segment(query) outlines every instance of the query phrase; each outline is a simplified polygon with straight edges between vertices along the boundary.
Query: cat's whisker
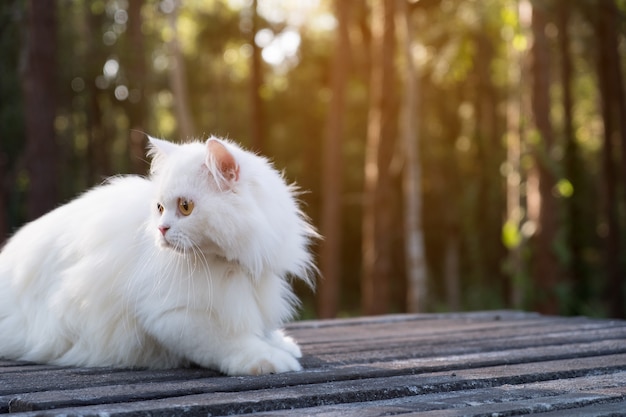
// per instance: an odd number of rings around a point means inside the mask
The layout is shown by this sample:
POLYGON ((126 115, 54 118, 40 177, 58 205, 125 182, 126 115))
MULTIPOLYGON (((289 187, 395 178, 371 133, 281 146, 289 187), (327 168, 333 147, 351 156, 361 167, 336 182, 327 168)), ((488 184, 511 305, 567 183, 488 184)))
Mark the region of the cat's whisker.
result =
POLYGON ((202 267, 200 271, 202 275, 206 280, 206 286, 208 293, 208 302, 206 303, 205 312, 209 313, 212 311, 213 289, 213 283, 212 283, 210 266, 205 254, 202 250, 199 245, 192 241, 191 242, 192 246, 191 247, 193 251, 196 262, 200 261, 202 267))
MULTIPOLYGON (((204 277, 206 276, 205 271, 209 271, 209 264, 205 254, 199 245, 191 239, 189 239, 189 246, 191 253, 190 253, 194 266, 194 275, 199 274, 204 277)), ((209 291, 209 299, 212 299, 212 292, 211 281, 207 279, 207 291, 209 291)))
MULTIPOLYGON (((154 251, 140 251, 139 261, 137 263, 137 267, 135 272, 136 276, 143 276, 153 261, 157 256, 157 253, 154 251)), ((141 250, 146 244, 146 239, 136 238, 135 241, 136 242, 132 249, 137 249, 141 250)), ((134 286, 140 285, 140 282, 132 277, 127 277, 126 281, 129 289, 132 290, 134 286)))
MULTIPOLYGON (((138 316, 138 303, 140 295, 138 289, 141 283, 133 277, 123 277, 125 289, 124 305, 123 309, 129 313, 124 315, 124 324, 129 331, 129 333, 135 340, 138 347, 143 348, 144 344, 144 340, 141 336, 140 331, 136 323, 131 323, 131 320, 135 321, 134 318, 138 316)), ((138 263, 138 270, 135 276, 143 276, 148 264, 150 264, 152 260, 156 255, 153 251, 148 252, 147 257, 144 251, 141 251, 141 259, 138 263)), ((146 243, 142 233, 137 231, 129 249, 133 251, 142 248, 146 243)))
POLYGON ((193 268, 189 260, 189 256, 186 244, 180 244, 180 250, 181 254, 179 266, 181 271, 178 275, 180 279, 186 281, 186 304, 185 313, 182 325, 180 329, 180 337, 182 338, 184 334, 187 324, 189 317, 189 312, 191 305, 191 299, 190 286, 192 285, 193 273, 193 268))
POLYGON ((167 274, 162 276, 169 284, 167 292, 162 299, 162 304, 165 305, 168 303, 170 297, 174 291, 175 287, 179 284, 178 280, 175 278, 180 276, 180 258, 177 253, 175 253, 170 255, 166 270, 167 274))

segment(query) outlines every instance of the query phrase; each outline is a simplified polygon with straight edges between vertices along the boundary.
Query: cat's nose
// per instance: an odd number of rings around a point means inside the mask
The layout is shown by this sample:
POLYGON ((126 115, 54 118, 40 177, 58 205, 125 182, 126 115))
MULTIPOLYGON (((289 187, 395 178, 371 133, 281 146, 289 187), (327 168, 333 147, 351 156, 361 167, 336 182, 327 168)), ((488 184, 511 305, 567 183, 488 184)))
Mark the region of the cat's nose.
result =
POLYGON ((165 236, 167 232, 170 228, 169 226, 165 225, 160 225, 162 226, 158 226, 158 228, 162 235, 165 236))

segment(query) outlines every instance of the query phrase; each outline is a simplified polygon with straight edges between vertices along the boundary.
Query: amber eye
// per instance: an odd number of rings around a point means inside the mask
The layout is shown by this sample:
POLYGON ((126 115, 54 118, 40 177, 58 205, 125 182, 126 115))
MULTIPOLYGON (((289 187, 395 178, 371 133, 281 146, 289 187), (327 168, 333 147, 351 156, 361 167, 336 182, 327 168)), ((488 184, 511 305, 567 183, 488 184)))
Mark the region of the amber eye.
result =
POLYGON ((182 198, 181 197, 178 201, 178 206, 179 210, 182 215, 186 216, 190 215, 194 208, 194 204, 192 201, 182 198))
POLYGON ((158 212, 162 214, 164 210, 164 207, 161 205, 163 204, 157 203, 157 210, 160 211, 158 212))

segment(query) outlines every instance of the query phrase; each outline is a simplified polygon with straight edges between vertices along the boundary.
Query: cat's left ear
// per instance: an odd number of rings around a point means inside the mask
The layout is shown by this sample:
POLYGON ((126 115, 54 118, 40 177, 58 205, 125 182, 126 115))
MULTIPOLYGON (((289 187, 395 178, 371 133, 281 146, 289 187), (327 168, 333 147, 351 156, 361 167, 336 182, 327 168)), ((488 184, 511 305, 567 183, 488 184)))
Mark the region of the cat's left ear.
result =
POLYGON ((229 189, 239 180, 239 165, 235 158, 222 142, 214 138, 209 138, 206 143, 207 149, 205 163, 209 170, 217 181, 219 186, 229 189))

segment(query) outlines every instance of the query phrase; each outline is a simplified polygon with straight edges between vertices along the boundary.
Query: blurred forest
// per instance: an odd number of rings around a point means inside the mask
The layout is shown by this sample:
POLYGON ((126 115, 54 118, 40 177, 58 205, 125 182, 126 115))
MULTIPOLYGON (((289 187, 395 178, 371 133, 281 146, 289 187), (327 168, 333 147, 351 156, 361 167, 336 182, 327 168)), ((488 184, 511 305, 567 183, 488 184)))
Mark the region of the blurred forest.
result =
POLYGON ((309 191, 302 196, 305 210, 326 238, 316 246, 321 275, 316 292, 298 287, 305 306, 303 317, 502 308, 526 309, 555 314, 625 317, 626 311, 626 102, 624 76, 626 65, 626 0, 186 0, 2 0, 0 6, 0 242, 15 229, 114 174, 147 172, 145 133, 173 140, 222 135, 270 157, 287 178, 309 191))

